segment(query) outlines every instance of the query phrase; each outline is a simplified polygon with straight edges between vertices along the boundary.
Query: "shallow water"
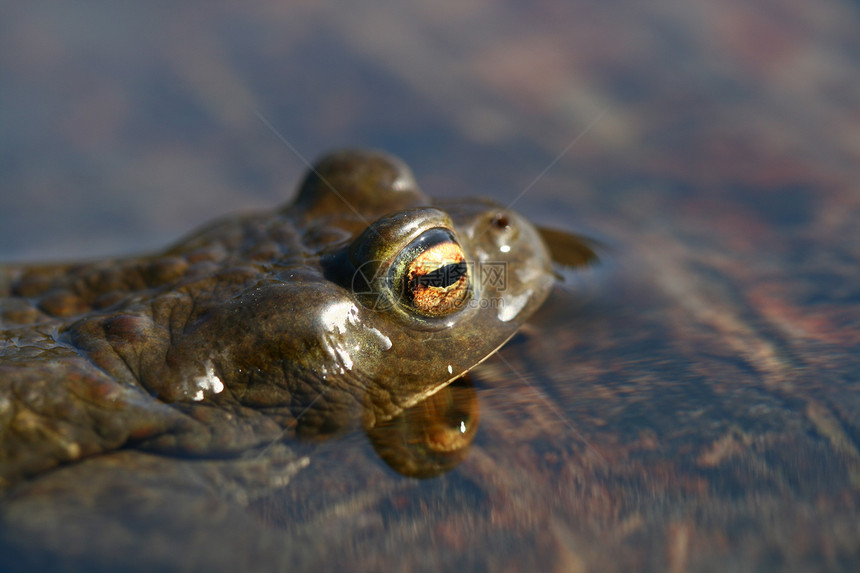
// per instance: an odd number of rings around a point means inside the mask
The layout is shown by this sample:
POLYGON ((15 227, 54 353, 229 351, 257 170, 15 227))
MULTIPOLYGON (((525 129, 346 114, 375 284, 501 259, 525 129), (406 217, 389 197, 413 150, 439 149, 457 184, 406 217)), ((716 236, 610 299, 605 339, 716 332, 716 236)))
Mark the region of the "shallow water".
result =
POLYGON ((489 195, 514 206, 541 224, 586 233, 605 244, 600 267, 567 276, 534 322, 473 374, 481 417, 475 441, 462 463, 439 478, 406 479, 384 466, 363 434, 266 453, 255 472, 282 477, 283 487, 257 486, 179 461, 128 451, 118 460, 94 459, 82 470, 111 492, 111 503, 83 499, 62 478, 70 467, 28 484, 4 503, 3 550, 16 563, 76 567, 259 568, 629 570, 854 570, 859 563, 860 365, 859 195, 855 187, 860 135, 855 2, 727 2, 695 7, 667 0, 641 7, 634 3, 467 3, 441 10, 433 5, 220 3, 216 7, 124 8, 107 2, 22 4, 6 10, 0 28, 0 260, 50 260, 135 252, 161 247, 213 217, 285 202, 309 159, 343 144, 383 148, 404 158, 427 193, 446 196, 489 195), (169 486, 153 494, 122 490, 129 467, 169 486))

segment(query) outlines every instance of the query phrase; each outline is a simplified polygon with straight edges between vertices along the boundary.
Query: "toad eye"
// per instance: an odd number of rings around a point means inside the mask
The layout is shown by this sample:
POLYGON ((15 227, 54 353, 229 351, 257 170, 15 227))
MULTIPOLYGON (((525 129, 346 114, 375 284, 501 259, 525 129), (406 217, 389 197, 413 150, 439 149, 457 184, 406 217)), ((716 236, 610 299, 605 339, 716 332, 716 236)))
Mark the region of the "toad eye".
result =
POLYGON ((403 304, 420 314, 432 317, 447 315, 461 308, 470 296, 471 291, 468 267, 463 251, 451 233, 445 229, 435 228, 423 233, 403 249, 392 267, 394 289, 403 304))

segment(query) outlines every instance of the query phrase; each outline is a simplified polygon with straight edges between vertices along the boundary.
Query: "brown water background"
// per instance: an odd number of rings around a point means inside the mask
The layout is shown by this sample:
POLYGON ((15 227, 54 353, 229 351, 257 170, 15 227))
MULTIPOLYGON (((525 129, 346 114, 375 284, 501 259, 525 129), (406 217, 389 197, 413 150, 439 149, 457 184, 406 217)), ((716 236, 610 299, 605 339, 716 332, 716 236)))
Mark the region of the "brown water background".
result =
MULTIPOLYGON (((405 158, 428 194, 446 196, 490 195, 543 224, 592 234, 610 247, 603 267, 570 283, 528 331, 478 372, 483 424, 474 450, 458 469, 440 479, 414 483, 371 463, 365 445, 345 441, 320 447, 313 471, 268 506, 253 508, 269 539, 256 558, 266 566, 345 564, 359 569, 644 570, 854 570, 860 562, 860 270, 860 4, 836 0, 499 2, 473 0, 454 4, 378 2, 5 3, 0 21, 0 260, 49 260, 133 253, 164 246, 208 219, 238 210, 268 208, 289 198, 307 160, 341 146, 379 147, 405 158)), ((231 565, 244 563, 240 538, 231 565)))

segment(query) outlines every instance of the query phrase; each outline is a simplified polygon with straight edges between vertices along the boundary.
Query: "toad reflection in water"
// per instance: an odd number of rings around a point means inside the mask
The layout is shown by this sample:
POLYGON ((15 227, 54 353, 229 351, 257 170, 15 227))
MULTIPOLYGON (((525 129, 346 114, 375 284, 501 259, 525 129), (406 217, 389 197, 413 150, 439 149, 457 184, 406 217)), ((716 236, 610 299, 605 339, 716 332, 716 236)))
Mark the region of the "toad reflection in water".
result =
POLYGON ((550 253, 538 230, 518 214, 486 199, 431 201, 418 188, 408 168, 400 160, 377 152, 345 151, 325 156, 308 175, 292 204, 274 212, 230 218, 211 225, 157 255, 78 264, 0 266, 0 485, 7 487, 57 466, 123 448, 172 455, 224 458, 293 435, 319 438, 358 425, 365 428, 384 459, 410 476, 434 475, 457 463, 474 435, 478 410, 469 386, 459 385, 433 397, 499 348, 544 301, 554 281, 550 253), (480 280, 475 264, 497 264, 508 270, 504 281, 480 280))

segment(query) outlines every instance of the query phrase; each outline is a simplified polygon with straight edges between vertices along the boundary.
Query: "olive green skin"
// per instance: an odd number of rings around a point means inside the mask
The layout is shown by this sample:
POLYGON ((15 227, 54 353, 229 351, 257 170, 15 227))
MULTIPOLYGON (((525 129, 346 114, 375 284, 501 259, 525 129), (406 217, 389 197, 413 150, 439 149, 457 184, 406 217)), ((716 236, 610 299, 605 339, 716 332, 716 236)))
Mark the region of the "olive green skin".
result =
POLYGON ((521 216, 486 199, 433 202, 419 190, 408 168, 398 159, 377 152, 343 151, 322 158, 308 174, 294 202, 274 212, 228 219, 208 226, 158 255, 83 264, 0 267, 0 487, 62 463, 125 446, 200 456, 235 451, 291 434, 324 435, 352 425, 375 426, 439 390, 495 352, 544 301, 554 281, 550 257, 536 229, 521 216), (426 229, 447 227, 463 249, 470 267, 470 300, 462 309, 443 317, 421 316, 402 304, 386 282, 401 250, 426 229), (505 269, 504 285, 480 278, 487 262, 505 269))

